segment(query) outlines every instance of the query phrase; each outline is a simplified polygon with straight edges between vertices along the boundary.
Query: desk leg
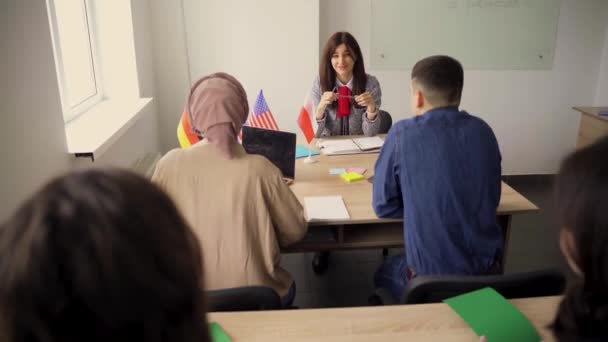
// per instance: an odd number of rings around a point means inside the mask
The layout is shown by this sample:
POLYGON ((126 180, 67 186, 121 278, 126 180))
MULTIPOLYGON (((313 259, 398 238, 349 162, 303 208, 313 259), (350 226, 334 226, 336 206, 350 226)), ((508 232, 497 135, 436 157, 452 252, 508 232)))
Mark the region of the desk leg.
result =
POLYGON ((508 250, 510 235, 510 227, 511 223, 512 215, 501 215, 497 217, 498 223, 502 228, 504 244, 503 247, 503 253, 501 261, 501 273, 504 273, 504 269, 506 264, 506 259, 508 250))
MULTIPOLYGON (((327 269, 329 264, 329 260, 330 252, 328 251, 324 251, 320 252, 315 252, 312 262, 312 267, 315 274, 323 274, 327 269)), ((335 227, 337 231, 338 247, 344 243, 344 225, 340 225, 335 227)))
POLYGON ((326 270, 328 268, 329 260, 329 255, 330 255, 329 251, 323 251, 321 252, 316 252, 313 257, 312 264, 313 271, 317 274, 323 274, 326 270))

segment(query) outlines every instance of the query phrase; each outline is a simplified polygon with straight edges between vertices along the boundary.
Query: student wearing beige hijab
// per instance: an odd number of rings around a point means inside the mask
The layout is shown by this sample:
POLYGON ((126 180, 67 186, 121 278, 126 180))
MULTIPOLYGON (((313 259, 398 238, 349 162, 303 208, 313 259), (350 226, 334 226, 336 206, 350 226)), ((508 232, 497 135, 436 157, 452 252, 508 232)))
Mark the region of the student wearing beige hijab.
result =
POLYGON ((280 267, 280 246, 285 246, 300 240, 305 234, 307 228, 302 206, 283 180, 281 173, 269 160, 257 155, 248 155, 237 141, 237 134, 246 120, 249 110, 246 94, 241 84, 233 77, 225 73, 215 73, 201 79, 192 86, 186 107, 193 129, 205 139, 186 149, 175 149, 167 153, 158 163, 152 180, 167 191, 192 227, 202 246, 205 275, 205 288, 210 290, 243 286, 260 285, 271 287, 283 298, 284 305, 291 305, 295 296, 295 284, 291 275, 280 267))

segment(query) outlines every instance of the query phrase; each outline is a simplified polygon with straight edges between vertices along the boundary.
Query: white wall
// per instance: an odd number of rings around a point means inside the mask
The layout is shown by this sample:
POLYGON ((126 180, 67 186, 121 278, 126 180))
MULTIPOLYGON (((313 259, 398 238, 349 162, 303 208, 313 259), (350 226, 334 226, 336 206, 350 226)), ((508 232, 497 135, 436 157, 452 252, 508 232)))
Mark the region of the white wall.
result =
MULTIPOLYGON (((52 177, 79 165, 91 165, 84 159, 75 160, 67 151, 64 127, 45 0, 3 0, 0 5, 0 76, 0 180, 0 221, 4 220, 22 201, 52 177)), ((156 110, 152 109, 103 155, 95 164, 130 166, 142 153, 158 150, 158 139, 156 119, 156 110)), ((142 95, 149 96, 154 92, 154 73, 152 67, 149 42, 144 38, 139 46, 137 65, 143 72, 139 82, 142 95)), ((147 2, 143 0, 133 0, 133 15, 136 20, 134 29, 136 36, 146 36, 147 26, 147 2)))
POLYGON ((223 71, 231 73, 242 82, 247 92, 251 106, 260 89, 264 89, 264 94, 280 128, 289 131, 297 131, 296 117, 317 72, 319 36, 319 0, 261 0, 257 1, 239 0, 187 0, 175 1, 151 0, 153 34, 158 95, 161 147, 165 151, 178 146, 176 131, 177 124, 184 107, 190 85, 200 77, 212 72, 223 71))
MULTIPOLYGON (((153 40, 155 49, 161 147, 164 151, 177 146, 176 126, 186 98, 190 82, 207 73, 220 70, 232 72, 243 81, 252 104, 260 88, 264 89, 270 107, 283 130, 298 131, 295 119, 301 102, 317 72, 319 50, 332 32, 347 29, 357 37, 367 60, 370 43, 370 0, 300 0, 296 1, 266 0, 253 2, 244 0, 184 0, 186 23, 182 17, 182 9, 179 1, 151 0, 153 40)), ((484 118, 495 130, 503 153, 504 174, 554 173, 561 158, 574 147, 579 117, 570 107, 589 104, 608 93, 607 62, 600 77, 600 60, 608 61, 608 53, 602 54, 606 34, 608 0, 563 0, 561 10, 556 45, 556 55, 553 69, 546 71, 490 70, 466 70, 463 108, 484 118)), ((379 78, 383 91, 383 107, 397 119, 410 117, 407 92, 410 70, 383 71, 367 70, 379 78)))
POLYGON ((187 37, 191 78, 193 82, 202 76, 217 71, 225 71, 235 75, 243 84, 252 106, 261 88, 280 129, 288 131, 299 131, 296 122, 297 116, 317 72, 319 36, 318 1, 304 0, 256 0, 184 0, 187 37))
POLYGON ((594 106, 608 106, 608 10, 605 15, 606 31, 605 33, 604 46, 600 71, 598 75, 598 82, 596 91, 595 96, 594 106))
POLYGON ((178 146, 176 131, 177 125, 185 105, 185 100, 190 87, 186 41, 182 11, 181 0, 149 0, 153 47, 156 90, 159 118, 159 132, 161 147, 164 152, 178 146))
MULTIPOLYGON (((562 157, 574 147, 578 121, 577 115, 571 110, 572 106, 593 104, 595 95, 601 56, 604 43, 608 9, 608 0, 562 0, 553 69, 548 71, 520 71, 514 70, 498 71, 465 70, 465 85, 462 108, 485 119, 493 128, 498 138, 503 155, 503 174, 554 173, 562 157)), ((325 40, 335 31, 348 30, 358 39, 367 61, 370 44, 370 0, 327 0, 320 3, 320 45, 324 44, 325 40)), ((402 119, 410 116, 407 92, 410 70, 392 71, 367 70, 379 78, 383 92, 383 108, 391 113, 395 119, 402 119)))
POLYGON ((0 51, 2 51, 0 67, 0 156, 0 221, 13 211, 19 202, 50 177, 69 168, 70 157, 66 152, 67 146, 64 132, 63 119, 48 22, 46 15, 46 6, 44 1, 35 1, 12 0, 2 2, 0 13, 0 51))

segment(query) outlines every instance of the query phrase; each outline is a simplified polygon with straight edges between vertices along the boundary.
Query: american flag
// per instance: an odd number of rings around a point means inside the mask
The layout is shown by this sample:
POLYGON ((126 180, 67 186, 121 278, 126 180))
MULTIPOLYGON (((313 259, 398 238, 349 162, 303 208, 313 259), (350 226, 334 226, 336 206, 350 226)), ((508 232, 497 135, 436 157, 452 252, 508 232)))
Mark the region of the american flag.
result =
POLYGON ((278 126, 267 104, 263 94, 263 90, 260 90, 255 103, 253 110, 250 114, 246 123, 247 126, 254 127, 262 128, 272 130, 279 130, 278 126))

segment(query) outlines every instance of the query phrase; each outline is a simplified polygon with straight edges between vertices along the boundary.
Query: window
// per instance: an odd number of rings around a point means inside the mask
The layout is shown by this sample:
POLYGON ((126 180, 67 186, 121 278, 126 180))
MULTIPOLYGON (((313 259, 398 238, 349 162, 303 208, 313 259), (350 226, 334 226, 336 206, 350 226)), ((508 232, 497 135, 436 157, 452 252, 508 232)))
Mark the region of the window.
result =
POLYGON ((100 76, 95 46, 94 32, 92 22, 91 7, 88 0, 47 0, 53 41, 64 119, 66 123, 102 100, 102 94, 99 80, 100 76))

